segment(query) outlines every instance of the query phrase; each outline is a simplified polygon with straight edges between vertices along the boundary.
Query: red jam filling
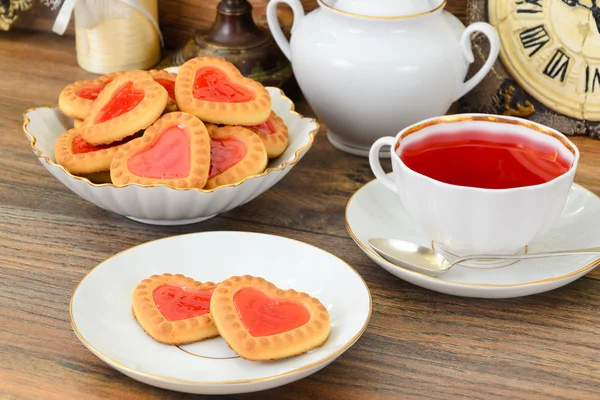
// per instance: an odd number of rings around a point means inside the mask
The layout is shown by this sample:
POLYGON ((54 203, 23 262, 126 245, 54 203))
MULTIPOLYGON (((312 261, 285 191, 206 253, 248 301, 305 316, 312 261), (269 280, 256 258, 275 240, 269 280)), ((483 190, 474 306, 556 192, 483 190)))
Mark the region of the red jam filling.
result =
POLYGON ((295 302, 280 302, 253 288, 244 288, 234 294, 233 299, 239 317, 249 333, 254 337, 269 336, 292 330, 306 324, 310 318, 310 314, 307 308, 303 304, 295 302))
POLYGON ((133 82, 127 82, 118 89, 115 92, 110 100, 99 112, 95 120, 95 124, 101 123, 113 119, 134 109, 144 98, 144 92, 134 88, 133 82))
POLYGON ((134 174, 138 176, 156 179, 173 179, 184 178, 189 175, 191 162, 190 149, 190 134, 188 129, 182 124, 178 124, 164 129, 158 134, 158 138, 148 147, 141 150, 133 154, 129 159, 127 163, 128 169, 134 174))
POLYGON ((72 151, 74 154, 87 153, 93 152, 118 146, 123 144, 133 139, 141 136, 143 132, 139 132, 122 140, 102 145, 94 145, 90 144, 83 139, 80 135, 75 136, 72 141, 72 151))
POLYGON ((106 85, 107 84, 111 82, 106 82, 105 84, 94 86, 88 86, 77 89, 76 94, 79 97, 90 100, 96 100, 98 96, 102 91, 106 85))
POLYGON ((194 289, 183 286, 168 284, 164 284, 153 290, 153 298, 158 309, 165 318, 170 321, 175 321, 192 318, 209 312, 211 298, 213 291, 202 290, 194 289))
POLYGON ((254 131, 258 131, 265 134, 273 134, 275 131, 275 129, 270 118, 268 120, 263 123, 256 125, 250 126, 247 128, 254 130, 254 131))
POLYGON ((170 99, 175 100, 174 87, 175 89, 175 81, 170 80, 166 79, 155 79, 155 81, 165 88, 167 91, 170 99))
POLYGON ((209 172, 209 179, 224 172, 235 165, 245 157, 247 153, 246 143, 234 137, 228 137, 230 138, 216 139, 211 139, 211 164, 209 172))
POLYGON ((228 102, 235 103, 252 101, 255 97, 255 93, 250 89, 233 81, 220 69, 213 67, 202 67, 197 70, 195 77, 193 88, 193 96, 197 99, 215 102, 228 102))

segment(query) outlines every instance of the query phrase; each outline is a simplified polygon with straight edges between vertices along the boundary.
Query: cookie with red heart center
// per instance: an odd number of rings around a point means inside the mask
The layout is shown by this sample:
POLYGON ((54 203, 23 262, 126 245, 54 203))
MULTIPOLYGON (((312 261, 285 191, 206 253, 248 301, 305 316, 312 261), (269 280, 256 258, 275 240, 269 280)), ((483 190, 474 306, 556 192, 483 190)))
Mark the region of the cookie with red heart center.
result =
POLYGON ((111 143, 107 145, 93 145, 87 142, 82 138, 80 129, 71 129, 60 136, 55 145, 54 150, 56 162, 61 165, 74 175, 82 175, 93 174, 98 172, 109 171, 112 160, 114 155, 123 144, 141 135, 133 135, 121 141, 111 143))
POLYGON ((164 88, 153 80, 146 74, 126 74, 115 79, 102 90, 93 104, 88 115, 81 126, 82 136, 87 142, 94 145, 107 144, 122 139, 148 127, 162 114, 167 104, 168 94, 164 88))
POLYGON ((210 303, 216 284, 211 282, 203 283, 182 275, 162 274, 164 275, 154 275, 138 284, 133 293, 132 300, 132 311, 135 318, 148 335, 160 343, 178 345, 195 342, 218 336, 218 332, 209 311, 210 303))
POLYGON ((179 111, 175 100, 175 86, 176 74, 170 73, 164 70, 152 70, 148 71, 153 79, 167 90, 169 98, 164 112, 172 112, 179 111))
POLYGON ((263 123, 268 119, 271 109, 271 98, 266 89, 258 82, 243 76, 233 64, 220 59, 208 57, 199 57, 190 60, 182 65, 177 75, 175 87, 175 95, 177 104, 180 110, 188 112, 207 122, 229 125, 251 125, 263 123))
POLYGON ((268 161, 266 149, 260 137, 248 129, 240 126, 232 126, 218 127, 209 123, 207 127, 211 138, 211 164, 207 182, 205 188, 210 189, 220 186, 239 183, 246 178, 264 172, 268 161))
POLYGON ((294 356, 322 346, 328 338, 330 330, 330 319, 328 311, 319 300, 308 295, 294 290, 282 290, 264 279, 247 275, 229 278, 218 285, 215 290, 210 303, 210 312, 219 333, 233 350, 244 359, 256 361, 270 361, 294 356))
POLYGON ((282 119, 272 110, 268 120, 261 124, 249 126, 244 126, 256 133, 262 140, 264 144, 269 158, 275 158, 281 155, 288 146, 289 140, 288 130, 282 119))
POLYGON ((117 72, 102 76, 95 80, 91 80, 77 81, 63 88, 59 96, 59 108, 64 115, 83 121, 88 115, 92 105, 104 88, 107 85, 117 78, 123 76, 144 77, 149 78, 150 74, 146 71, 136 70, 131 71, 117 72))
POLYGON ((207 181, 210 165, 210 139, 206 127, 199 119, 188 113, 176 112, 165 114, 146 130, 141 138, 130 141, 115 153, 110 168, 112 181, 115 186, 122 186, 132 183, 147 185, 164 185, 176 188, 203 188, 207 181))
POLYGON ((77 81, 65 87, 60 93, 58 102, 61 112, 70 117, 82 120, 88 115, 92 105, 104 88, 112 79, 106 77, 102 77, 96 80, 77 81))

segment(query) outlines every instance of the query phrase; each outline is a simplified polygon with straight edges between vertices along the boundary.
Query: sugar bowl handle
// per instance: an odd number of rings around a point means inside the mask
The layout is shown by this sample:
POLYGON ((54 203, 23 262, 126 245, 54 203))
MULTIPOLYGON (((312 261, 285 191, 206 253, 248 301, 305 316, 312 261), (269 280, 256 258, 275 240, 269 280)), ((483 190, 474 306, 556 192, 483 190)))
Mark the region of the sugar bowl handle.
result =
POLYGON ((471 38, 471 34, 475 32, 479 32, 486 36, 490 44, 490 49, 488 57, 485 63, 477 73, 470 79, 462 84, 458 92, 456 99, 458 99, 473 89, 485 76, 490 71, 498 56, 500 47, 500 39, 494 27, 487 23, 481 22, 475 22, 468 26, 463 33, 461 39, 461 46, 464 58, 471 64, 474 60, 471 38))
POLYGON ((384 146, 390 146, 390 152, 394 150, 392 147, 395 142, 395 137, 382 137, 375 142, 370 149, 369 154, 369 163, 372 171, 378 180, 388 189, 396 193, 397 193, 397 189, 395 184, 393 180, 385 173, 381 165, 380 158, 379 159, 380 149, 384 146))
POLYGON ((283 33, 277 17, 277 5, 280 3, 287 3, 292 9, 294 18, 292 28, 292 34, 300 21, 304 16, 304 10, 300 1, 301 0, 271 0, 268 4, 266 10, 267 21, 270 30, 277 44, 285 56, 291 61, 291 57, 290 44, 283 33))

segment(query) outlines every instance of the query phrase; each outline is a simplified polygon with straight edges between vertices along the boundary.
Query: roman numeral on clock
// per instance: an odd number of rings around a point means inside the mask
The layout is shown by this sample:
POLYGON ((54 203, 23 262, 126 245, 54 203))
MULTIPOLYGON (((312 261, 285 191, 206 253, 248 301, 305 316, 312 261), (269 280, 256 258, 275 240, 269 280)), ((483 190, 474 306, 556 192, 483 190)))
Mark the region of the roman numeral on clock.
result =
POLYGON ((553 79, 559 78, 561 82, 565 82, 564 81, 570 60, 570 57, 561 50, 557 49, 543 71, 544 74, 553 79))
POLYGON ((586 68, 586 75, 585 92, 588 93, 594 93, 597 86, 600 88, 600 72, 597 68, 593 68, 593 72, 592 70, 588 65, 586 68))
POLYGON ((549 36, 543 25, 540 25, 527 29, 520 33, 520 39, 522 44, 525 49, 532 49, 534 50, 527 55, 531 57, 534 55, 547 44, 550 40, 549 36))
POLYGON ((517 9, 517 13, 535 14, 543 12, 543 0, 516 0, 517 9))

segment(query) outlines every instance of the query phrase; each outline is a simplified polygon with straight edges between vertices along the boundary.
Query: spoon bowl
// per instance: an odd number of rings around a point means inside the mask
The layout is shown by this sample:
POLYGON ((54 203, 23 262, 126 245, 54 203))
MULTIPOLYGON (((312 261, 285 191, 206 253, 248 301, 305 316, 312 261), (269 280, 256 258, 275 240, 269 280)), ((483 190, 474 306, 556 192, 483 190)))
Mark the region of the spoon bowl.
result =
POLYGON ((437 276, 449 270, 454 266, 460 263, 471 260, 514 260, 551 257, 574 255, 600 254, 600 247, 579 249, 566 250, 553 252, 535 253, 516 255, 478 254, 461 257, 451 261, 447 259, 441 254, 429 248, 412 243, 395 239, 381 238, 370 238, 368 242, 371 248, 387 261, 397 266, 432 276, 437 276))

